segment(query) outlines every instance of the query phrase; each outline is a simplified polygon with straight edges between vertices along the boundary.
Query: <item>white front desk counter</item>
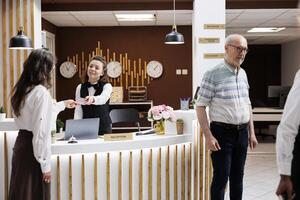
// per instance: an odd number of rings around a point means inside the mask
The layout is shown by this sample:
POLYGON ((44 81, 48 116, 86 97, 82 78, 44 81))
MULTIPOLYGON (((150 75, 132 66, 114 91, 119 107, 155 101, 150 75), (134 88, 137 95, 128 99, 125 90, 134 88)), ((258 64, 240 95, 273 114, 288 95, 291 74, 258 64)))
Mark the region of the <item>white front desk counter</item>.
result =
MULTIPOLYGON (((57 199, 66 200, 71 199, 76 200, 109 199, 113 200, 124 199, 166 199, 167 194, 170 199, 179 199, 182 195, 187 198, 191 196, 192 150, 192 144, 193 138, 191 133, 186 135, 158 135, 136 136, 133 140, 125 141, 103 141, 103 139, 87 140, 82 140, 74 144, 69 144, 65 141, 58 141, 52 144, 52 162, 51 199, 57 199)), ((0 139, 1 150, 4 148, 4 155, 1 155, 1 167, 0 167, 2 178, 0 183, 0 199, 4 199, 1 195, 5 195, 8 189, 11 166, 12 149, 17 133, 16 131, 9 131, 5 133, 0 131, 1 138, 0 139)))

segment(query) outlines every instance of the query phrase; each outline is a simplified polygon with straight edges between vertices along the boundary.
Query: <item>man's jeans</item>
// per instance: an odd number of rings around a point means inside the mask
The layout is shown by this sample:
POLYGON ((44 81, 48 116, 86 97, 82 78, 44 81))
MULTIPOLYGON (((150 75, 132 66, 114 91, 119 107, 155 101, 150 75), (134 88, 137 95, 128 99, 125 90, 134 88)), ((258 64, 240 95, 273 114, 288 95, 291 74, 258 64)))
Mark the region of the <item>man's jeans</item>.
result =
POLYGON ((230 190, 230 200, 242 200, 243 184, 243 179, 245 162, 247 153, 248 141, 248 127, 231 127, 225 126, 212 122, 210 127, 213 135, 217 140, 222 150, 216 151, 211 153, 212 162, 213 166, 213 178, 211 186, 211 200, 224 200, 225 189, 229 176, 230 190))

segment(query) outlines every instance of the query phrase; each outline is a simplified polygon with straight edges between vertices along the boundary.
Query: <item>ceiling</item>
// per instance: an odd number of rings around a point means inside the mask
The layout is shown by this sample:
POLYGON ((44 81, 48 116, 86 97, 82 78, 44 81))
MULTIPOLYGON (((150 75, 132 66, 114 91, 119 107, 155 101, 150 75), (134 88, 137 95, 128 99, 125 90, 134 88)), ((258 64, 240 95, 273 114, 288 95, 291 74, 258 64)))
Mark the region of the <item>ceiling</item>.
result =
MULTIPOLYGON (((88 27, 95 26, 157 26, 172 25, 173 21, 172 0, 82 0, 42 0, 42 17, 53 24, 59 27, 88 26, 88 27), (141 22, 118 22, 115 17, 115 13, 151 13, 155 14, 155 21, 141 22)), ((248 40, 250 44, 279 44, 298 39, 300 39, 300 9, 297 8, 298 0, 226 0, 226 34, 237 33, 244 35, 248 40), (286 27, 286 29, 277 33, 248 33, 247 31, 254 27, 286 27)), ((192 8, 193 0, 176 0, 176 25, 192 25, 192 8)))

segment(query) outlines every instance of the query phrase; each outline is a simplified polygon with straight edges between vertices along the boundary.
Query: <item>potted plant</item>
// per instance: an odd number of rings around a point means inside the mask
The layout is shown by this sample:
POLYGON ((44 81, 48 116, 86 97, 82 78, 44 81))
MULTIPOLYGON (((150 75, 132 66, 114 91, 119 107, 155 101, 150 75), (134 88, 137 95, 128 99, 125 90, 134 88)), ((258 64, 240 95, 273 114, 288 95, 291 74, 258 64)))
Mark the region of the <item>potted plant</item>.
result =
POLYGON ((3 106, 1 106, 0 109, 0 121, 3 121, 6 117, 6 115, 5 110, 3 106))
POLYGON ((179 117, 176 121, 176 124, 177 134, 183 134, 184 122, 184 120, 180 118, 179 117))
POLYGON ((61 133, 62 129, 64 128, 64 122, 62 120, 58 119, 56 121, 56 131, 57 133, 61 133))

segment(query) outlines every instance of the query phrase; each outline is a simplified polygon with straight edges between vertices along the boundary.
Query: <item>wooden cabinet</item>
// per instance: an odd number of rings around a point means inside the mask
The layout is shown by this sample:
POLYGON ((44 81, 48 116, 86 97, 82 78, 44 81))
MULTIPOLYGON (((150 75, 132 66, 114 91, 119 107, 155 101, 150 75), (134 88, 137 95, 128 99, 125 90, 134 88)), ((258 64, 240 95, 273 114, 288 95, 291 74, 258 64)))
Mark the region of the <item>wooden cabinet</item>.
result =
MULTIPOLYGON (((148 110, 153 106, 153 102, 151 101, 146 101, 142 102, 132 102, 114 103, 110 103, 110 110, 114 109, 133 108, 137 109, 139 112, 139 117, 140 117, 139 121, 141 130, 144 130, 153 128, 153 122, 149 122, 147 118, 148 110)), ((120 132, 133 131, 137 131, 138 128, 132 124, 119 124, 115 123, 117 124, 113 124, 112 130, 114 131, 112 132, 120 132)))

